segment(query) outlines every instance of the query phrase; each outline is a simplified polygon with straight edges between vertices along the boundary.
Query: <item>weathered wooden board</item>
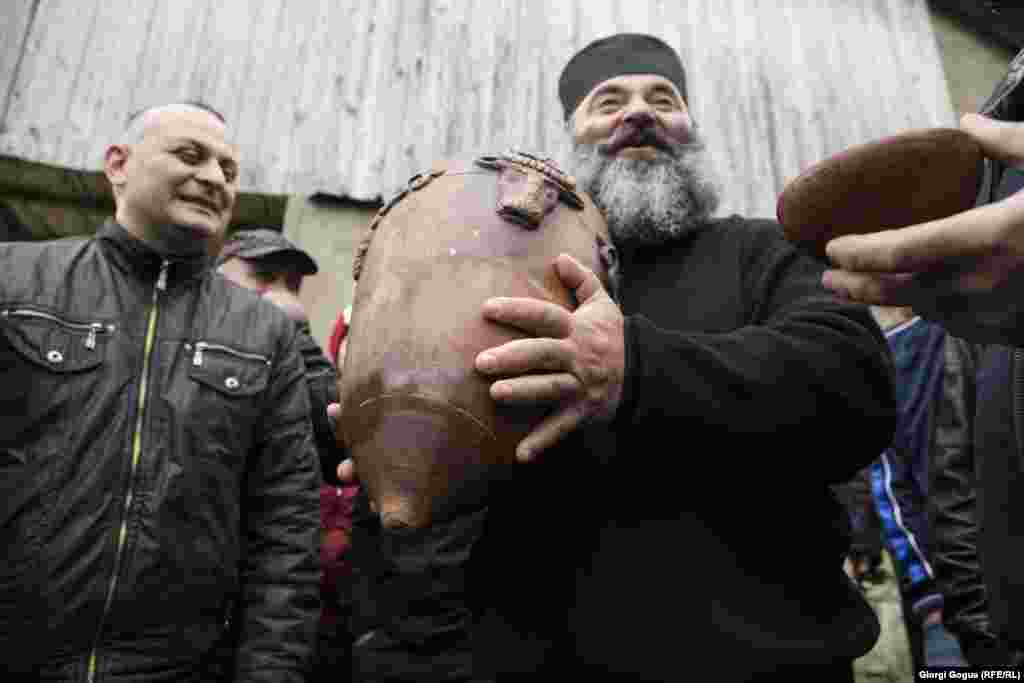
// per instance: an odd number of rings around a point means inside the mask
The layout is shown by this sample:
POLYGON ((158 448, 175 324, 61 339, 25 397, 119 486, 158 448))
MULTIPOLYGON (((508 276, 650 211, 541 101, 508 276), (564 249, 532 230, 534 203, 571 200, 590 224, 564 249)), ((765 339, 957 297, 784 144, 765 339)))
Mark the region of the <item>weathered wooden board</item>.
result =
POLYGON ((28 48, 26 43, 32 31, 32 24, 35 18, 40 0, 13 0, 0 9, 0 22, 2 22, 2 33, 0 33, 0 125, 6 120, 7 106, 13 90, 17 74, 20 70, 22 59, 28 48))
POLYGON ((723 210, 770 216, 781 185, 807 165, 846 146, 913 127, 956 124, 925 0, 565 0, 554 4, 529 0, 312 0, 301 2, 270 0, 5 0, 0 15, 5 27, 0 52, 0 154, 76 168, 98 169, 105 145, 117 136, 130 112, 163 101, 198 97, 224 112, 243 157, 243 190, 273 194, 326 192, 363 201, 389 195, 410 176, 440 158, 514 146, 559 157, 567 150, 564 123, 556 94, 558 73, 573 52, 592 40, 616 31, 653 32, 680 50, 688 69, 692 110, 708 139, 726 187, 723 210))

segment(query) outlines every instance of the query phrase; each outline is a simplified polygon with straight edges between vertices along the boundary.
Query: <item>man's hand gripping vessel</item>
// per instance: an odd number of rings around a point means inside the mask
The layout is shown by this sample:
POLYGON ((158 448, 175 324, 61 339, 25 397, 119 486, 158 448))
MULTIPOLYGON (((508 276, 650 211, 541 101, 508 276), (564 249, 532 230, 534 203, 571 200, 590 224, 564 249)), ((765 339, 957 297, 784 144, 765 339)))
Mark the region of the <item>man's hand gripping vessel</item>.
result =
POLYGON ((566 252, 597 273, 611 293, 614 289, 615 255, 604 219, 597 208, 553 162, 517 152, 502 155, 444 163, 414 178, 373 219, 355 257, 354 276, 357 282, 346 361, 340 380, 342 410, 338 432, 357 463, 357 471, 387 528, 420 528, 461 508, 483 507, 489 482, 508 470, 495 466, 515 463, 515 446, 545 414, 540 408, 499 408, 489 395, 490 382, 473 370, 478 352, 526 336, 515 329, 489 322, 482 315, 483 302, 494 296, 540 298, 573 310, 577 303, 553 270, 557 255, 566 252))

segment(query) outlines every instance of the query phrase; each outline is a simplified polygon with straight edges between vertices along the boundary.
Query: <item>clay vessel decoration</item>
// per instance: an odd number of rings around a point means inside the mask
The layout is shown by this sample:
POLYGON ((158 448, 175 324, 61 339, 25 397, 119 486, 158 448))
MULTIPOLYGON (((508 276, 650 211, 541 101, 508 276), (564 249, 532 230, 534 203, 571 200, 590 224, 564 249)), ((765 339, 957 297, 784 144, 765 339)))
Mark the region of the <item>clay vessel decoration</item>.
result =
POLYGON ((849 148, 812 166, 788 183, 778 199, 777 216, 788 239, 821 259, 825 259, 825 247, 830 240, 848 234, 863 234, 904 227, 946 217, 973 208, 983 175, 983 155, 979 146, 965 133, 957 129, 936 128, 911 131, 849 148))
POLYGON ((559 253, 568 253, 600 275, 611 292, 616 260, 604 219, 590 199, 550 161, 514 152, 503 155, 437 164, 432 171, 417 176, 375 216, 359 248, 354 265, 356 287, 346 359, 339 382, 342 407, 338 433, 355 460, 359 476, 387 529, 421 528, 464 509, 484 506, 489 484, 510 472, 516 445, 544 415, 539 409, 499 408, 488 393, 491 382, 473 369, 478 352, 526 336, 519 330, 489 322, 482 315, 483 302, 492 296, 533 297, 575 309, 574 295, 561 284, 553 267, 559 253))

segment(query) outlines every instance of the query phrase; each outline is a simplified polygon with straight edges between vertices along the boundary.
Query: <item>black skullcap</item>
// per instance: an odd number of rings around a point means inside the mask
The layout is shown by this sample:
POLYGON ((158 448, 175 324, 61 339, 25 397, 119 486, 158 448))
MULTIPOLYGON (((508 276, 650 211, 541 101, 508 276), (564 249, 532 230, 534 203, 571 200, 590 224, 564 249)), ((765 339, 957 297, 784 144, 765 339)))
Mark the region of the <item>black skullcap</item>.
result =
POLYGON ((564 69, 559 80, 559 93, 566 121, 592 89, 603 81, 622 75, 651 74, 664 77, 675 85, 685 101, 687 97, 685 72, 677 52, 661 40, 651 35, 631 33, 621 33, 594 41, 573 56, 564 69))
POLYGON ((218 266, 235 257, 251 260, 257 260, 274 255, 283 254, 293 259, 299 273, 303 275, 315 274, 318 270, 315 260, 306 252, 298 247, 274 229, 249 229, 235 232, 222 248, 217 260, 218 266))

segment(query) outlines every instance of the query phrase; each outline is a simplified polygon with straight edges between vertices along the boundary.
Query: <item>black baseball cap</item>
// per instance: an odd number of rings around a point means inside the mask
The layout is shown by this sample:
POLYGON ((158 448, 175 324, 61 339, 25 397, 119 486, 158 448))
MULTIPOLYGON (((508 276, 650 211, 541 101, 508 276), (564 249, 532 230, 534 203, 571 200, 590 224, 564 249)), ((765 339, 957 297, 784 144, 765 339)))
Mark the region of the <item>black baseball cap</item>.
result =
POLYGON ((311 275, 318 272, 318 267, 314 259, 306 252, 287 239, 278 231, 271 229, 247 229, 234 232, 223 247, 217 259, 218 266, 235 257, 251 260, 257 260, 274 255, 287 255, 293 259, 300 274, 311 275))

